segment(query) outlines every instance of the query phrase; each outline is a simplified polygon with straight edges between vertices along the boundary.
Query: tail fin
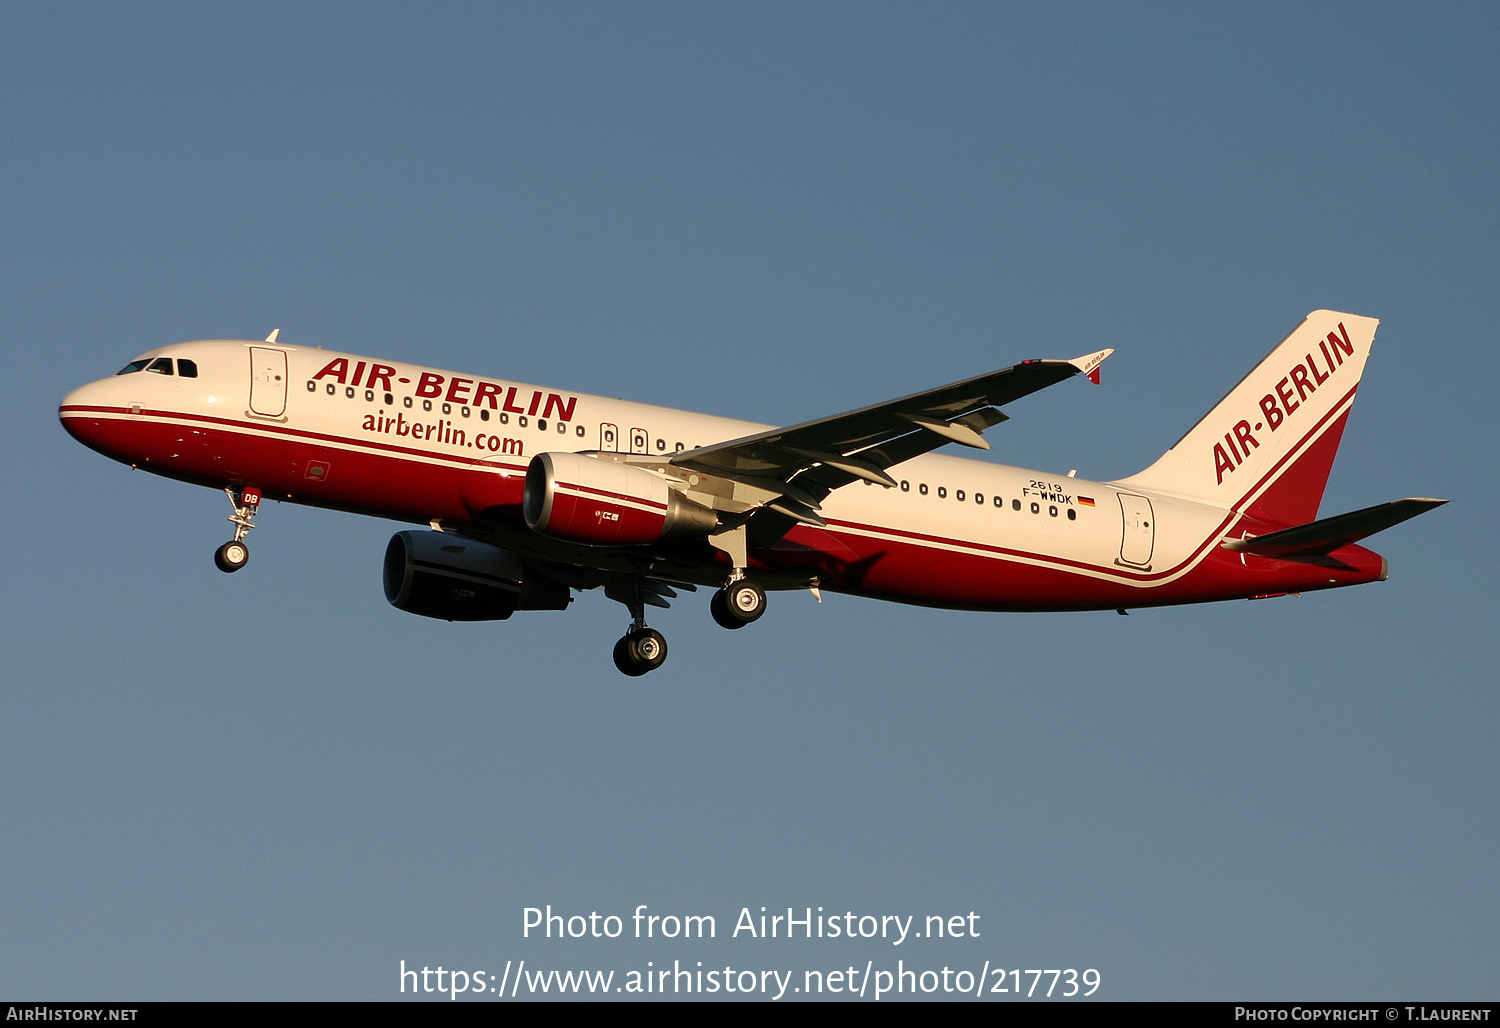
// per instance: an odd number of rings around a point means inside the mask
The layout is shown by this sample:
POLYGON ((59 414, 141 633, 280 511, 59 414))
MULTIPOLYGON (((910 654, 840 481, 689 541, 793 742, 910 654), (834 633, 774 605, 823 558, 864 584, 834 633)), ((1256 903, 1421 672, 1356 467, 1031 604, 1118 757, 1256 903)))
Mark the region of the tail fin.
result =
POLYGON ((1121 483, 1144 491, 1156 491, 1197 499, 1290 525, 1299 525, 1314 519, 1379 320, 1356 315, 1322 310, 1313 312, 1157 462, 1121 483))

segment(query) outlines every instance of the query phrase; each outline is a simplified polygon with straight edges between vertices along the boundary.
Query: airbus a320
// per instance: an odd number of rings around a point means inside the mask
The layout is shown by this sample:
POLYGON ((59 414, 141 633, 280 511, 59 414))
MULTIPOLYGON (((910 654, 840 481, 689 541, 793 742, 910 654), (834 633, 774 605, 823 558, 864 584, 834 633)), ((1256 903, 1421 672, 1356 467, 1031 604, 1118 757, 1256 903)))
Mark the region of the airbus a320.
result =
POLYGON ((213 555, 221 571, 236 572, 248 562, 247 535, 265 498, 388 518, 427 527, 396 532, 385 551, 383 575, 386 598, 402 611, 450 621, 502 620, 518 611, 565 610, 577 591, 599 589, 629 609, 630 627, 613 648, 616 666, 633 677, 662 666, 668 646, 644 615, 684 591, 711 588, 710 613, 723 628, 742 629, 766 612, 766 590, 826 590, 936 607, 990 611, 1109 610, 1309 592, 1386 579, 1386 561, 1357 542, 1446 501, 1411 497, 1319 520, 1318 507, 1379 322, 1355 314, 1314 311, 1159 460, 1134 476, 1099 482, 933 453, 948 444, 988 449, 983 433, 1007 420, 1005 404, 1078 375, 1097 382, 1108 348, 1073 360, 1028 360, 987 374, 829 417, 780 428, 373 358, 262 340, 207 340, 163 346, 130 361, 119 373, 73 390, 60 405, 61 422, 79 442, 132 467, 226 492, 234 536, 213 555))

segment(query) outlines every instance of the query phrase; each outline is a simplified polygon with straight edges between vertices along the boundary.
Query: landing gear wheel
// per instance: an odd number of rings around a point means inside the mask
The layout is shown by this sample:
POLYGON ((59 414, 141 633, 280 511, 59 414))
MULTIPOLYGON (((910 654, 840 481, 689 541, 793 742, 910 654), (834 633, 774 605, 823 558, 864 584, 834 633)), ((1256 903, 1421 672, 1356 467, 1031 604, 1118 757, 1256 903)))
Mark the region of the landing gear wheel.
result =
POLYGON ((628 676, 639 677, 661 666, 667 656, 667 644, 661 633, 648 627, 632 631, 616 642, 613 653, 614 662, 619 670, 628 676))
POLYGON ((726 629, 735 630, 744 627, 746 622, 737 619, 727 608, 723 589, 714 593, 710 600, 710 612, 713 619, 717 624, 726 629))
POLYGON ((715 594, 710 604, 710 611, 717 623, 726 628, 739 628, 756 620, 765 612, 767 604, 765 593, 756 583, 747 579, 742 579, 730 584, 715 594))
POLYGON ((232 573, 245 566, 249 559, 248 547, 242 541, 234 540, 224 544, 215 551, 214 560, 217 567, 225 573, 232 573))

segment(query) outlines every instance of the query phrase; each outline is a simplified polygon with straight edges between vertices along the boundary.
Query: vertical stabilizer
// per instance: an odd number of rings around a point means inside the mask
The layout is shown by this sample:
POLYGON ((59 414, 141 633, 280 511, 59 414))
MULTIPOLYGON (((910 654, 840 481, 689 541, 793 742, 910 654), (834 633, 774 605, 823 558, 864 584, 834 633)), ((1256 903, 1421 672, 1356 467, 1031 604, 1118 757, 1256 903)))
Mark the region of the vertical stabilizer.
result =
POLYGON ((1321 309, 1312 313, 1156 463, 1120 483, 1134 489, 1167 493, 1213 503, 1291 525, 1314 519, 1378 323, 1376 319, 1321 309))

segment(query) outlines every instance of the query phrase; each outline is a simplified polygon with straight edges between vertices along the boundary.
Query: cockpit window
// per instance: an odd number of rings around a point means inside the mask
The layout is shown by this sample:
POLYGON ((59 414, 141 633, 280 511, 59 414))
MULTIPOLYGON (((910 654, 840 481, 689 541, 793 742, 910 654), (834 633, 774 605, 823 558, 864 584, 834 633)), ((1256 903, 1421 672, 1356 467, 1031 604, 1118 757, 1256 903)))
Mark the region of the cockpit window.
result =
POLYGON ((173 370, 172 359, 165 357, 158 357, 147 367, 146 371, 169 376, 173 375, 173 370))
POLYGON ((119 371, 116 375, 123 375, 141 371, 151 362, 151 358, 142 358, 131 362, 119 371))
POLYGON ((198 374, 196 363, 191 360, 178 358, 177 363, 179 376, 187 378, 196 378, 198 374))

